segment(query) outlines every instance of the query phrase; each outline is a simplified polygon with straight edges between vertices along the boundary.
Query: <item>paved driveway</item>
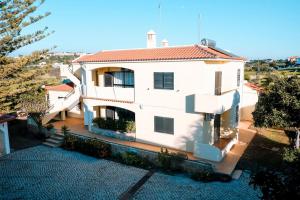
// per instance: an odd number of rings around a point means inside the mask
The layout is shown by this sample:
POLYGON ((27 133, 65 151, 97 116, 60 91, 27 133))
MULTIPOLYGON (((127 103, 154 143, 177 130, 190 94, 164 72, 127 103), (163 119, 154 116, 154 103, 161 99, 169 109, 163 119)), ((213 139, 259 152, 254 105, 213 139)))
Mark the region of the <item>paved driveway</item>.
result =
MULTIPOLYGON (((39 146, 22 150, 0 158, 0 199, 116 199, 142 178, 148 171, 123 165, 110 161, 102 159, 97 159, 75 152, 71 152, 58 148, 51 148, 43 146, 39 146)), ((237 181, 233 181, 230 183, 210 183, 206 184, 192 181, 188 178, 167 175, 156 173, 135 193, 134 199, 220 199, 257 199, 257 193, 248 186, 248 176, 243 176, 237 181)))

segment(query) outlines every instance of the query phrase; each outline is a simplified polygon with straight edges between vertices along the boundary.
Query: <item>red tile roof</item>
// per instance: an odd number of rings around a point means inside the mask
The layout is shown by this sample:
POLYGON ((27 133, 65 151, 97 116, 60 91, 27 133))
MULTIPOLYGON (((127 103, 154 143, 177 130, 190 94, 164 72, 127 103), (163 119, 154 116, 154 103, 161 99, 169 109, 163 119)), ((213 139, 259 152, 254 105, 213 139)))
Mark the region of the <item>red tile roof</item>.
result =
POLYGON ((139 49, 127 50, 120 50, 102 51, 94 54, 83 56, 78 59, 74 60, 74 62, 102 62, 123 61, 136 61, 159 60, 171 60, 194 59, 225 59, 244 60, 243 58, 235 56, 229 53, 209 47, 207 47, 196 45, 191 46, 172 47, 156 48, 139 49))
POLYGON ((69 92, 67 91, 71 91, 74 89, 70 86, 65 84, 60 84, 62 85, 50 86, 46 86, 45 88, 46 90, 57 91, 64 91, 69 92))
POLYGON ((259 92, 263 90, 263 88, 253 83, 248 82, 246 83, 245 84, 245 85, 254 90, 258 91, 259 92))

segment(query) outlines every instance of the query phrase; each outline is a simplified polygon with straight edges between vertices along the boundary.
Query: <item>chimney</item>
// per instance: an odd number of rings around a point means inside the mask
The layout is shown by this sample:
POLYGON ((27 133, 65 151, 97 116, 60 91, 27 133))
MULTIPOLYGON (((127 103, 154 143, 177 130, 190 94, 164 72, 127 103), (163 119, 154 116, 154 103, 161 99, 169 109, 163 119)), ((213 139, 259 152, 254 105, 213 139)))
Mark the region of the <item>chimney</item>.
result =
POLYGON ((161 41, 161 46, 164 47, 168 47, 169 45, 168 40, 165 39, 161 41))
POLYGON ((156 34, 153 30, 149 30, 151 31, 147 32, 147 48, 156 48, 156 34))

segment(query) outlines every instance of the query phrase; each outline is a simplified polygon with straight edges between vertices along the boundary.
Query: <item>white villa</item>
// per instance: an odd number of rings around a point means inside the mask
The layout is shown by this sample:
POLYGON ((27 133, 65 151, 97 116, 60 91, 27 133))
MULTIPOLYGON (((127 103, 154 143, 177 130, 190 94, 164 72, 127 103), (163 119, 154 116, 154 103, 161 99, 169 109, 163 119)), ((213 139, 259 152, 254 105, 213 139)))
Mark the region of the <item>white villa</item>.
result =
POLYGON ((115 50, 101 51, 97 53, 83 56, 73 61, 72 66, 61 66, 61 75, 72 82, 74 87, 59 86, 47 88, 50 104, 49 113, 44 120, 44 124, 60 113, 63 119, 68 116, 82 118, 89 131, 99 134, 124 135, 120 139, 130 139, 137 142, 166 147, 191 153, 197 158, 213 161, 221 161, 226 154, 238 140, 238 133, 239 113, 243 91, 244 79, 244 59, 216 47, 214 42, 207 40, 202 40, 202 44, 169 47, 168 42, 164 40, 161 47, 156 47, 156 34, 151 30, 147 35, 147 48, 141 49, 115 50), (96 118, 119 120, 129 120, 135 122, 135 130, 130 133, 123 133, 100 129, 92 121, 96 118))

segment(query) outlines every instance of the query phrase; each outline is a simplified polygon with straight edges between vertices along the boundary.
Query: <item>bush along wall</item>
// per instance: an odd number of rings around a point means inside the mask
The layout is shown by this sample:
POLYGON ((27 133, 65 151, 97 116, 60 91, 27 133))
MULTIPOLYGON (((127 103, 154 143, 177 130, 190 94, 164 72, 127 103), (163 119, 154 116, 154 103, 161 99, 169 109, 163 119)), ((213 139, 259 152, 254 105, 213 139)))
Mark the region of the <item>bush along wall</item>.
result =
POLYGON ((94 120, 93 118, 93 123, 98 127, 103 129, 114 130, 112 131, 129 132, 135 132, 135 123, 134 121, 118 120, 107 119, 99 118, 95 118, 94 120))
POLYGON ((176 173, 184 173, 188 174, 193 179, 197 181, 207 182, 216 181, 227 182, 231 180, 231 176, 217 173, 213 172, 212 169, 206 166, 203 166, 199 163, 193 161, 189 161, 187 155, 184 153, 176 152, 178 153, 171 152, 166 148, 161 148, 161 151, 158 153, 147 151, 142 150, 130 151, 128 147, 116 144, 110 144, 96 139, 92 139, 78 136, 68 133, 66 133, 64 138, 63 148, 76 151, 92 156, 99 158, 104 158, 108 159, 124 164, 132 166, 149 170, 150 169, 155 169, 169 174, 176 173))
POLYGON ((68 134, 66 134, 64 138, 63 148, 67 149, 68 150, 72 150, 80 152, 84 154, 100 158, 107 158, 111 156, 111 145, 103 142, 99 140, 95 139, 87 139, 79 137, 74 135, 68 134))

